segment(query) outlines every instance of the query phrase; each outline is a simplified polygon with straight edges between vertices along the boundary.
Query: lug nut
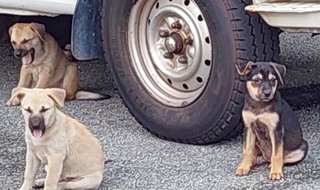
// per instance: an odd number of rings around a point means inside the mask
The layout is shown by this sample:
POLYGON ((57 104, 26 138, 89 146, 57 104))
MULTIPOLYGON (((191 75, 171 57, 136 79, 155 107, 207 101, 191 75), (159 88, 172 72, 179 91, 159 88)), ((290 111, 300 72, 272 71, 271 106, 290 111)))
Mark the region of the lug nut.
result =
POLYGON ((194 44, 193 43, 193 41, 191 37, 189 35, 185 40, 185 44, 190 45, 194 44))
POLYGON ((169 59, 173 59, 174 55, 171 53, 168 52, 163 55, 165 57, 163 58, 169 59))
POLYGON ((182 26, 179 21, 178 19, 176 22, 175 20, 175 22, 171 24, 171 27, 175 29, 181 29, 182 27, 182 26))
POLYGON ((163 38, 170 36, 169 35, 169 31, 165 30, 163 30, 159 32, 159 36, 163 38))
POLYGON ((178 58, 178 62, 182 64, 187 64, 188 62, 188 60, 187 56, 183 55, 178 58))

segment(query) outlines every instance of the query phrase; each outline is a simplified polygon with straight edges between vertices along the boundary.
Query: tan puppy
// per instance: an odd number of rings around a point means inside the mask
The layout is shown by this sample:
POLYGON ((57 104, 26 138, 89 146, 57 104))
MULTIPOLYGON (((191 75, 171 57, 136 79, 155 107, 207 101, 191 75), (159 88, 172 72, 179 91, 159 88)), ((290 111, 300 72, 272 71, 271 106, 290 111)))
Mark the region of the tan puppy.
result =
MULTIPOLYGON (((45 26, 37 23, 18 23, 9 28, 9 32, 11 43, 14 49, 14 56, 22 59, 22 65, 20 73, 20 79, 17 87, 38 88, 63 88, 66 92, 66 99, 70 100, 73 99, 104 99, 109 97, 95 93, 83 91, 78 91, 78 71, 76 65, 68 60, 66 56, 52 36, 45 31, 45 26)), ((10 104, 8 101, 7 105, 18 105, 18 100, 13 100, 10 104)), ((15 93, 15 87, 12 91, 12 95, 15 93)))
POLYGON ((87 130, 85 126, 74 119, 66 115, 57 108, 57 106, 63 107, 66 93, 63 89, 54 88, 48 89, 33 89, 19 88, 9 101, 17 98, 21 104, 21 108, 25 121, 25 138, 27 147, 26 160, 26 166, 23 185, 19 190, 31 190, 33 185, 40 187, 44 185, 44 190, 81 189, 90 189, 99 187, 103 178, 104 166, 104 155, 99 141, 87 130), (40 163, 46 164, 46 178, 34 181, 40 163))

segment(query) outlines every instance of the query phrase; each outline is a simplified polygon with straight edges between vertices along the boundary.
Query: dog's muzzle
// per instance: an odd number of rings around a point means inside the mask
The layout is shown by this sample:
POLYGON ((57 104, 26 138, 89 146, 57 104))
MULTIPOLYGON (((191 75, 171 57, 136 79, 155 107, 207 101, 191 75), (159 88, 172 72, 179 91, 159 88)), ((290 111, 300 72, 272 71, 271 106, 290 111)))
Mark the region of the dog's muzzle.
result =
POLYGON ((272 93, 272 89, 267 89, 263 90, 263 95, 266 97, 270 97, 271 93, 272 93))
POLYGON ((17 58, 21 58, 23 54, 22 51, 23 53, 22 49, 15 49, 14 52, 14 56, 17 58))
POLYGON ((29 118, 29 129, 30 129, 32 134, 35 138, 39 138, 43 136, 45 132, 45 128, 44 119, 42 116, 33 116, 29 118))
POLYGON ((17 58, 21 58, 24 65, 25 64, 27 65, 30 64, 34 61, 34 55, 35 51, 34 48, 29 49, 31 50, 19 49, 14 49, 14 56, 17 58))
POLYGON ((263 89, 262 91, 258 96, 258 98, 262 101, 269 101, 273 99, 272 90, 273 89, 263 89))

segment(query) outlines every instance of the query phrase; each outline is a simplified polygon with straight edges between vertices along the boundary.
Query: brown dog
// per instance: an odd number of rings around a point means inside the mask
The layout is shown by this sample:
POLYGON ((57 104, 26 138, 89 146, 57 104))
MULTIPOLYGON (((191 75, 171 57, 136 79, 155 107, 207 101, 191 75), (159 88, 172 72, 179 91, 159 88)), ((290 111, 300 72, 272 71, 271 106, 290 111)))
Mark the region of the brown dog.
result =
POLYGON ((44 190, 62 189, 89 189, 98 188, 102 182, 104 169, 104 156, 102 147, 97 138, 87 130, 85 126, 76 120, 60 111, 57 107, 63 107, 66 93, 63 89, 54 88, 42 89, 36 89, 18 88, 9 101, 17 98, 21 105, 21 109, 25 120, 25 138, 27 147, 25 172, 23 185, 19 190, 31 190, 33 185, 38 188, 44 186, 44 190), (41 163, 45 165, 45 169, 47 173, 46 178, 35 180, 36 174, 41 163))
MULTIPOLYGON (((110 97, 95 93, 84 91, 78 91, 78 72, 76 64, 69 61, 52 36, 45 31, 45 26, 37 23, 18 23, 9 28, 9 32, 11 43, 14 49, 14 56, 22 59, 22 65, 20 73, 20 79, 17 87, 36 88, 63 88, 66 92, 66 100, 79 99, 105 99, 110 97)), ((18 105, 18 100, 7 102, 7 105, 18 105)), ((12 96, 16 90, 15 87, 12 91, 12 96)))

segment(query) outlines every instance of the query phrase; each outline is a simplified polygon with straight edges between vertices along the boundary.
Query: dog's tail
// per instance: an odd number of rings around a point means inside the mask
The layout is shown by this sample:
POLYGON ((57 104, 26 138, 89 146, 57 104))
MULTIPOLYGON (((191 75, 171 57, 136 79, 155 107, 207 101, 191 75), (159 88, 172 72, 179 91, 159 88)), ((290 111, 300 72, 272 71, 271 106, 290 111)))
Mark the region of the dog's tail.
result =
POLYGON ((106 94, 101 94, 93 92, 91 92, 83 90, 80 90, 76 92, 75 97, 76 100, 102 100, 111 98, 111 96, 106 94))

